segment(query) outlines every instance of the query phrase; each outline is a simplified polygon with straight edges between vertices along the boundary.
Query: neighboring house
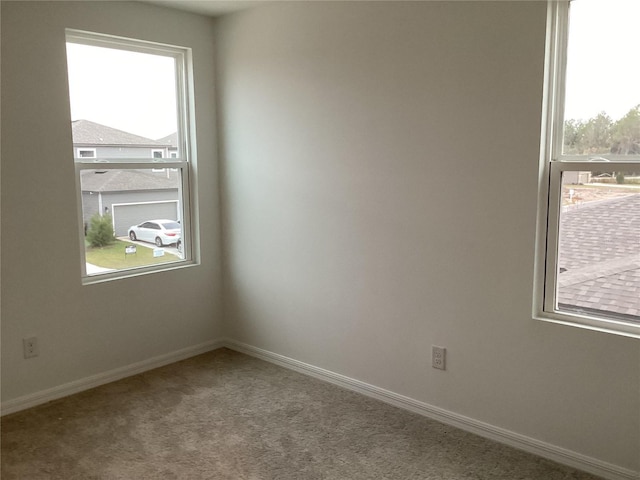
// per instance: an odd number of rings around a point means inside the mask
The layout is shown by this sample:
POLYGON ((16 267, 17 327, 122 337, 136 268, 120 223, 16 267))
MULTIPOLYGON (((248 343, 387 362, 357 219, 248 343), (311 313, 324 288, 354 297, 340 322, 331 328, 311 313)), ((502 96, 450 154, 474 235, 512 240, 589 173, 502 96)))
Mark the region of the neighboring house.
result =
POLYGON ((72 122, 74 153, 75 158, 170 158, 169 151, 176 148, 177 140, 173 144, 160 140, 154 140, 86 120, 77 120, 72 122))
POLYGON ((178 141, 177 132, 175 132, 167 136, 157 140, 158 142, 169 145, 168 150, 168 158, 178 158, 178 144, 177 146, 178 141))
POLYGON ((178 173, 167 169, 162 171, 144 170, 84 170, 81 175, 82 204, 83 208, 83 220, 87 226, 91 217, 96 213, 108 213, 112 215, 114 229, 116 236, 126 236, 130 226, 152 219, 163 218, 181 220, 179 204, 179 180, 178 173))
POLYGON ((601 200, 569 207, 564 214, 560 232, 559 278, 558 301, 565 308, 592 313, 596 312, 601 315, 603 311, 629 317, 632 322, 640 313, 640 193, 608 200, 601 200))
MULTIPOLYGON (((142 170, 127 170, 107 169, 83 170, 80 178, 81 182, 83 221, 87 227, 91 217, 97 213, 104 214, 109 212, 112 216, 114 229, 116 236, 126 236, 129 227, 150 219, 161 218, 181 220, 181 210, 179 204, 179 190, 180 184, 179 173, 171 169, 159 168, 150 168, 142 170)), ((74 152, 76 158, 171 158, 171 152, 177 152, 177 134, 172 141, 172 134, 160 140, 153 140, 92 122, 87 120, 72 121, 74 152)))

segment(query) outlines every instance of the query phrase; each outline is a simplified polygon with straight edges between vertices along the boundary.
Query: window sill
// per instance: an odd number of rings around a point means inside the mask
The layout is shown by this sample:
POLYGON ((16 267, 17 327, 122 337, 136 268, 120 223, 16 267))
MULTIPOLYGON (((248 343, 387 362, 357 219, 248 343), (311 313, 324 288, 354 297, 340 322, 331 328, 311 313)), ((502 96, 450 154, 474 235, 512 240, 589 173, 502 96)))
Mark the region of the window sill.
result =
POLYGON ((145 267, 141 267, 130 269, 124 269, 111 272, 89 275, 82 277, 82 285, 90 285, 138 277, 158 273, 165 272, 197 266, 200 263, 193 260, 184 260, 160 265, 145 267))
POLYGON ((561 313, 538 312, 533 314, 533 319, 536 320, 557 324, 610 334, 632 338, 640 339, 640 324, 628 322, 602 319, 575 314, 561 313))

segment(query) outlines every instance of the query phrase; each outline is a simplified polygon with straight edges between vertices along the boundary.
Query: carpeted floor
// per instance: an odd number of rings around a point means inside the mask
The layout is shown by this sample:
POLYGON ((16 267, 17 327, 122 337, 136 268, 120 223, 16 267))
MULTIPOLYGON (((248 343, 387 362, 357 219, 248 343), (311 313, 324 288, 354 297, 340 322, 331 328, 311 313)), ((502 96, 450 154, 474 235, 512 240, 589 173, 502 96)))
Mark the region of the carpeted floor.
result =
POLYGON ((597 478, 455 429, 332 385, 226 349, 222 349, 5 417, 2 421, 2 480, 77 479, 87 480, 96 479, 275 480, 354 479, 513 480, 593 480, 597 478))

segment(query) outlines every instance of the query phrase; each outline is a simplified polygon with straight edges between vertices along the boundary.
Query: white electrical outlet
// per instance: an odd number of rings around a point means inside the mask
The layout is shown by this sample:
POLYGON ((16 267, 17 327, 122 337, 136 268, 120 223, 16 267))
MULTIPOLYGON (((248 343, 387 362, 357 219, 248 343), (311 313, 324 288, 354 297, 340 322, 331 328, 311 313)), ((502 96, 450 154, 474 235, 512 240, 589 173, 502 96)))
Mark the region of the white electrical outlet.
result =
POLYGON ((39 353, 38 350, 37 337, 31 337, 23 339, 23 343, 24 357, 26 359, 30 358, 37 357, 39 353))
POLYGON ((437 369, 446 370, 446 348, 432 345, 432 367, 437 369))

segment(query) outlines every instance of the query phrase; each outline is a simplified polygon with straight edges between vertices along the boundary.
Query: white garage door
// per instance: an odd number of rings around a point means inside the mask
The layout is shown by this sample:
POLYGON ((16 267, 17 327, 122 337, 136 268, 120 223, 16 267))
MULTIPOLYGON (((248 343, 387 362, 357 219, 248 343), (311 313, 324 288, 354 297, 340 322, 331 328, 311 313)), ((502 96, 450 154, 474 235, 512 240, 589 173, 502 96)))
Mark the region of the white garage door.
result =
POLYGON ((115 235, 119 237, 128 235, 128 230, 131 226, 136 225, 148 220, 159 219, 163 219, 178 220, 178 200, 174 201, 154 202, 148 203, 126 204, 115 204, 112 206, 115 235))

